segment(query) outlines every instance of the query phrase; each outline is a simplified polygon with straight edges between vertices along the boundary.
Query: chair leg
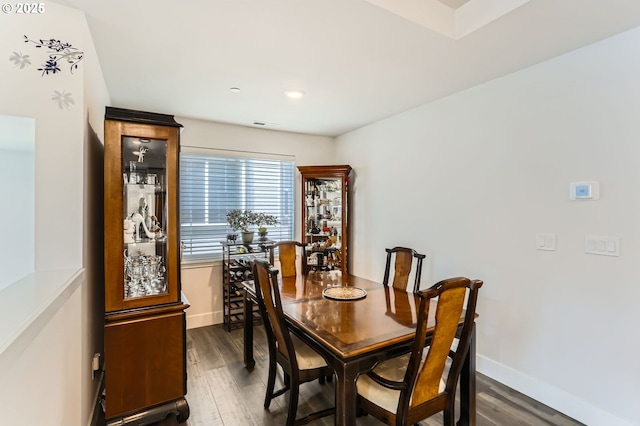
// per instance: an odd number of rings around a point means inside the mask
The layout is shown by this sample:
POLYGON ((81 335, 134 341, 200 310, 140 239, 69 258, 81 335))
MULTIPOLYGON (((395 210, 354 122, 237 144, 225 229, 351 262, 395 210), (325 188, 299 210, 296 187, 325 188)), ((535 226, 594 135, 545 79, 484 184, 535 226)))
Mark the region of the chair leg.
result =
POLYGON ((271 400, 273 399, 277 367, 275 362, 269 361, 269 371, 268 376, 267 389, 264 404, 264 408, 269 408, 271 400))
MULTIPOLYGON (((447 403, 443 411, 443 426, 455 426, 455 399, 449 398, 447 403)), ((453 393, 455 396, 455 386, 453 393)))
POLYGON ((445 410, 443 410, 443 425, 446 426, 455 426, 454 410, 449 408, 445 408, 445 410))
POLYGON ((298 405, 299 390, 299 386, 300 385, 296 384, 290 387, 289 405, 288 412, 287 421, 286 426, 294 426, 296 422, 297 409, 298 405))

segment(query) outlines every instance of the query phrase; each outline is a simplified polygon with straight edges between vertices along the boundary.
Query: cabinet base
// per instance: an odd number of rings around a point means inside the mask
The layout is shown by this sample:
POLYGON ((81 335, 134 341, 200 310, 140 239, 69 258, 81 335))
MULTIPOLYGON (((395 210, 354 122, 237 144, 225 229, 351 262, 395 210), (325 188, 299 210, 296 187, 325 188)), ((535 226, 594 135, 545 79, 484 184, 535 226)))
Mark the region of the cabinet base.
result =
POLYGON ((167 419, 170 415, 174 415, 178 424, 186 422, 190 415, 190 411, 186 398, 182 398, 175 401, 151 408, 145 409, 136 413, 127 416, 114 419, 107 421, 106 426, 125 426, 123 425, 141 426, 153 424, 167 419))

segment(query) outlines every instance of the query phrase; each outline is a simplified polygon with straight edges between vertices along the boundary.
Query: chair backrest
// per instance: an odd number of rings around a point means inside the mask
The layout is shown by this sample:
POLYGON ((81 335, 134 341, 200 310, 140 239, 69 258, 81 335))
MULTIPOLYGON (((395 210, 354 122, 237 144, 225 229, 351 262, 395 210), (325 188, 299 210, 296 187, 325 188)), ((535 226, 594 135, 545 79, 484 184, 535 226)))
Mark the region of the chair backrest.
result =
POLYGON ((478 290, 484 283, 479 280, 472 280, 462 277, 443 280, 426 290, 418 292, 420 298, 416 334, 404 380, 409 386, 401 392, 397 416, 407 415, 407 411, 414 409, 434 398, 440 393, 439 386, 448 356, 453 356, 444 391, 450 398, 454 398, 457 383, 470 343, 474 326, 478 290), (426 357, 423 361, 431 300, 437 297, 435 317, 435 328, 428 346, 426 357), (456 335, 459 339, 458 345, 454 353, 451 353, 451 346, 456 335), (459 322, 464 308, 466 310, 461 328, 459 322))
POLYGON ((297 363, 294 346, 285 321, 284 316, 278 283, 278 270, 271 267, 270 263, 265 259, 255 259, 252 266, 257 302, 262 315, 268 340, 270 345, 275 345, 275 348, 282 357, 289 362, 291 368, 297 370, 297 363))
POLYGON ((413 292, 419 291, 421 278, 422 263, 426 256, 418 253, 413 249, 402 247, 395 247, 390 249, 385 249, 387 253, 385 272, 383 280, 384 285, 388 287, 391 270, 391 263, 392 255, 395 254, 393 281, 392 285, 394 288, 406 291, 414 257, 417 259, 413 292))
POLYGON ((304 246, 305 245, 297 241, 280 241, 269 247, 270 251, 270 261, 273 266, 274 262, 274 255, 277 248, 278 254, 278 259, 280 264, 281 277, 288 277, 297 275, 297 268, 296 263, 297 253, 301 252, 301 260, 302 274, 306 274, 308 271, 304 246))

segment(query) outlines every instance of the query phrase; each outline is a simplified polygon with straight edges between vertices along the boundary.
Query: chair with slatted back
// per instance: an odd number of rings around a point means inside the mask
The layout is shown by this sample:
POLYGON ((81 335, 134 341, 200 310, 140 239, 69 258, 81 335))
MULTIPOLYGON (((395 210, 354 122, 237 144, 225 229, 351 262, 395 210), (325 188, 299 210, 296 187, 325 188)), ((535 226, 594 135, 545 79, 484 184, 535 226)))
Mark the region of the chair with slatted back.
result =
POLYGON ((387 253, 385 272, 383 280, 383 285, 388 286, 391 272, 391 263, 393 255, 395 255, 393 278, 392 286, 397 289, 406 291, 414 257, 417 260, 416 265, 413 292, 419 291, 421 278, 422 264, 426 256, 418 253, 413 249, 402 247, 395 247, 390 249, 385 249, 387 253))
POLYGON ((301 263, 301 273, 305 275, 308 271, 308 268, 306 260, 305 245, 297 241, 279 241, 269 247, 270 251, 270 261, 273 266, 274 264, 275 252, 278 251, 279 268, 282 277, 288 277, 297 275, 297 257, 300 253, 301 263))
POLYGON ((475 324, 475 310, 477 302, 478 290, 484 283, 479 280, 471 280, 461 277, 441 281, 427 290, 416 293, 420 299, 416 332, 411 352, 379 363, 373 370, 357 379, 358 408, 389 425, 413 425, 424 419, 442 411, 444 416, 444 426, 454 426, 454 408, 456 389, 463 365, 468 352, 475 324), (443 375, 448 357, 452 358, 445 381, 443 375), (456 349, 452 350, 452 343, 457 335, 459 339, 456 349), (433 333, 427 339, 427 331, 434 325, 433 333), (435 315, 430 315, 430 308, 435 308, 435 315), (460 319, 463 314, 465 319, 460 327, 460 319), (430 303, 435 299, 434 306, 430 303))
POLYGON ((252 264, 256 296, 265 327, 269 350, 269 370, 264 407, 268 409, 273 399, 289 391, 287 426, 305 424, 313 420, 335 413, 335 407, 328 408, 308 415, 300 419, 296 419, 300 384, 317 379, 323 384, 326 377, 331 375, 332 371, 322 356, 295 336, 290 334, 284 317, 278 284, 278 270, 272 268, 266 259, 255 259, 252 264), (281 367, 284 373, 284 388, 274 392, 277 364, 281 367))

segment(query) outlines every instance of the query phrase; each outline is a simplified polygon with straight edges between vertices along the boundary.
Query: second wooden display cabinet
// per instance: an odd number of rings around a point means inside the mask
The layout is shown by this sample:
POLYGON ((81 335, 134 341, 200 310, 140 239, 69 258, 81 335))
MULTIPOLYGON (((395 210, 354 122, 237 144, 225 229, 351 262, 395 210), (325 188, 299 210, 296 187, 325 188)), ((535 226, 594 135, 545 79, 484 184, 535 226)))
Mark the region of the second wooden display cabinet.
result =
POLYGON ((302 232, 303 242, 307 247, 307 264, 310 269, 323 270, 337 269, 348 272, 349 241, 350 237, 348 221, 349 188, 351 167, 347 165, 326 165, 324 166, 298 166, 302 180, 302 232))

